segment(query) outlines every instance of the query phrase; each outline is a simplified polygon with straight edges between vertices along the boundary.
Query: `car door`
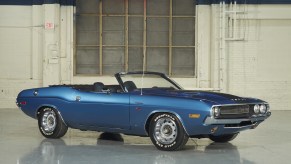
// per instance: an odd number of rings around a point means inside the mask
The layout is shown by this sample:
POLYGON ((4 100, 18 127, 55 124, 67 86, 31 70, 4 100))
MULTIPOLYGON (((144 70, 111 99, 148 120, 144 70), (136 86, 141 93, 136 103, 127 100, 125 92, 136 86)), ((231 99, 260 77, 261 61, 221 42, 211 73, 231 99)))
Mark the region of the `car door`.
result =
POLYGON ((71 117, 71 121, 75 126, 77 125, 79 129, 83 127, 86 129, 95 128, 93 127, 102 128, 112 128, 125 129, 129 129, 129 95, 126 93, 112 93, 94 92, 90 92, 78 91, 74 94, 75 98, 75 102, 71 103, 71 109, 69 109, 71 117))

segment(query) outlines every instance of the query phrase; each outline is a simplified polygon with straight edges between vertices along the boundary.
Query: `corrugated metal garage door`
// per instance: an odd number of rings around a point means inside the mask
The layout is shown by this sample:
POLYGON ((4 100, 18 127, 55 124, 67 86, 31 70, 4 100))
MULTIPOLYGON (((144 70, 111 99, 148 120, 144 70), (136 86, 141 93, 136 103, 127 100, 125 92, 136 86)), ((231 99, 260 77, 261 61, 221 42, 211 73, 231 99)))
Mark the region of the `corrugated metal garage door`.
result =
POLYGON ((114 73, 122 71, 135 71, 143 69, 143 61, 145 64, 145 70, 163 72, 171 76, 195 76, 195 1, 191 0, 95 0, 77 0, 75 26, 76 26, 75 39, 75 74, 96 75, 111 75, 114 73))

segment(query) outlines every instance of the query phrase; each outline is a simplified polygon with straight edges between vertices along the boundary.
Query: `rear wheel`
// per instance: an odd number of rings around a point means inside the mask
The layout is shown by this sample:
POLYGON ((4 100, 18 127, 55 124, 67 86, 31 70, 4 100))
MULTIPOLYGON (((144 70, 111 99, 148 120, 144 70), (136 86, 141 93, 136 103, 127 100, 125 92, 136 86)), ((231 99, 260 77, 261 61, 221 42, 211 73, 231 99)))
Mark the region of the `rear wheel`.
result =
POLYGON ((39 115, 38 119, 38 123, 39 129, 42 135, 47 138, 59 138, 65 135, 68 129, 68 128, 60 117, 53 108, 43 108, 45 109, 41 109, 39 115))
POLYGON ((236 133, 232 134, 228 134, 216 136, 211 135, 210 134, 209 139, 215 142, 223 143, 228 142, 236 138, 238 134, 239 133, 236 133))
POLYGON ((186 144, 188 140, 188 136, 184 130, 183 126, 179 120, 175 115, 166 113, 159 113, 154 115, 150 123, 149 131, 149 135, 153 143, 158 149, 168 151, 172 151, 181 149, 186 144))

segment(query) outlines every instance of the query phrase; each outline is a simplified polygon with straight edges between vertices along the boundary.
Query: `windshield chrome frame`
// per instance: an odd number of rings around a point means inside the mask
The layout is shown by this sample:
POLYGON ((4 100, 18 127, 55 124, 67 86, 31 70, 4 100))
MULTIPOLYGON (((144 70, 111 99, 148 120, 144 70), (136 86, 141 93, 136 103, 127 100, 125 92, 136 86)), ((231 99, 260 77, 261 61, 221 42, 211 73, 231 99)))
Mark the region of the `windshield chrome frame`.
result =
POLYGON ((180 90, 183 90, 183 88, 173 80, 169 78, 169 77, 162 73, 156 72, 147 72, 149 71, 144 72, 140 71, 135 71, 137 72, 121 72, 117 73, 114 75, 117 80, 123 91, 124 92, 128 92, 125 88, 124 83, 121 77, 121 75, 128 75, 141 74, 139 75, 145 74, 149 74, 158 75, 162 78, 163 78, 172 84, 177 88, 180 90))

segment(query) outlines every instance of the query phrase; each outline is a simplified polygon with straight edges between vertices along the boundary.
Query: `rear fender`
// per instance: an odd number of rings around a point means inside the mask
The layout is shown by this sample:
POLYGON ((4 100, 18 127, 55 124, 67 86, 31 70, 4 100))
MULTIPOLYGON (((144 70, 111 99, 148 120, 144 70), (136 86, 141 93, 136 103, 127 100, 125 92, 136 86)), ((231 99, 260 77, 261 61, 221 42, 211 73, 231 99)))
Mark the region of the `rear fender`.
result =
POLYGON ((38 120, 39 113, 40 115, 40 110, 46 108, 53 108, 57 113, 62 120, 65 125, 67 126, 67 125, 62 116, 61 113, 56 106, 49 104, 44 104, 40 106, 39 105, 38 109, 35 114, 35 115, 38 120))

